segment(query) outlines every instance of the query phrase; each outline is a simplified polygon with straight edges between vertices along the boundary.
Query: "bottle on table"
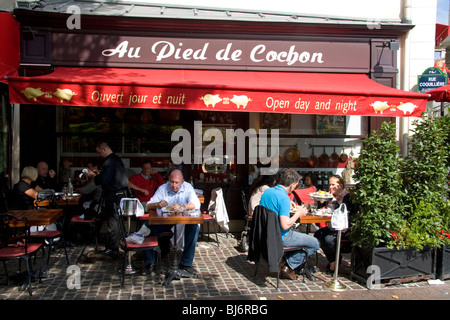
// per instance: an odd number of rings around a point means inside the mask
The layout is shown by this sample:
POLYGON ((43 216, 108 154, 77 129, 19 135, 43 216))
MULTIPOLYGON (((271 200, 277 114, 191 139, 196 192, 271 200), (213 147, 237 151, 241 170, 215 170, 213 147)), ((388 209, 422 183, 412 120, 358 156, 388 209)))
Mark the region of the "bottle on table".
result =
POLYGON ((68 196, 72 197, 73 195, 73 186, 71 180, 71 178, 69 178, 68 185, 68 196))

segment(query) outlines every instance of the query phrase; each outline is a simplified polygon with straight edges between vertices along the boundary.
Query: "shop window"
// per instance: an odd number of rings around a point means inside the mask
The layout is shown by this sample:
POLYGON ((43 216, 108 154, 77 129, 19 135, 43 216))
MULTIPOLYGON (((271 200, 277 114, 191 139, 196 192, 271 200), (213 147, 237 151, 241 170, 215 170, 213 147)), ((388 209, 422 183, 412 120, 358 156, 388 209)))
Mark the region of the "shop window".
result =
POLYGON ((172 118, 168 115, 157 110, 144 110, 124 109, 120 108, 114 109, 83 107, 67 107, 62 109, 60 134, 62 142, 61 145, 61 155, 79 153, 95 153, 95 146, 98 141, 105 140, 109 143, 114 152, 121 154, 170 154, 170 151, 176 143, 171 141, 171 133, 175 130, 182 127, 179 115, 172 118))

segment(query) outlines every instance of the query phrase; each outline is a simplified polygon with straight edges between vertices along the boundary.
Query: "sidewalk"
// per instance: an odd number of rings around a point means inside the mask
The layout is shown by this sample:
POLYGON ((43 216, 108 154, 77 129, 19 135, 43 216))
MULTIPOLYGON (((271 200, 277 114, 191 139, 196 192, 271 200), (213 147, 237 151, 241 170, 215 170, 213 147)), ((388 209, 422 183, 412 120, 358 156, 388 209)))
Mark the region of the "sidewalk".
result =
MULTIPOLYGON (((0 271, 0 300, 174 300, 240 300, 253 301, 276 300, 427 300, 450 300, 450 280, 445 280, 444 284, 432 285, 425 281, 402 284, 383 284, 381 289, 369 290, 361 283, 350 281, 349 277, 350 255, 345 255, 340 271, 339 280, 347 286, 347 290, 340 292, 332 292, 323 285, 332 279, 332 275, 324 273, 326 262, 323 255, 319 254, 318 267, 320 271, 315 273, 317 281, 303 283, 302 277, 295 281, 280 279, 280 289, 276 290, 276 274, 269 274, 266 263, 261 264, 256 277, 254 277, 255 265, 247 260, 247 254, 240 251, 237 239, 232 235, 219 234, 220 247, 214 241, 208 242, 201 238, 198 241, 194 266, 199 272, 198 278, 186 278, 172 281, 166 288, 159 284, 152 278, 136 274, 126 276, 124 288, 120 289, 120 275, 118 271, 121 267, 122 259, 115 260, 101 256, 89 247, 84 251, 88 254, 80 260, 77 266, 71 266, 78 274, 68 269, 62 249, 54 252, 50 261, 50 272, 55 274, 54 279, 43 279, 41 283, 33 282, 33 295, 30 299, 27 291, 21 291, 11 281, 9 286, 5 285, 4 271, 0 271), (79 289, 72 288, 75 284, 79 284, 79 289)), ((68 248, 70 261, 74 262, 82 247, 68 248)), ((8 270, 11 277, 14 273, 17 263, 8 263, 8 270)), ((134 265, 140 266, 142 262, 138 254, 133 259, 134 265)), ((163 259, 163 266, 169 266, 169 256, 163 259)), ((42 261, 40 253, 37 260, 38 266, 42 261)), ((316 257, 311 257, 313 263, 316 257)))

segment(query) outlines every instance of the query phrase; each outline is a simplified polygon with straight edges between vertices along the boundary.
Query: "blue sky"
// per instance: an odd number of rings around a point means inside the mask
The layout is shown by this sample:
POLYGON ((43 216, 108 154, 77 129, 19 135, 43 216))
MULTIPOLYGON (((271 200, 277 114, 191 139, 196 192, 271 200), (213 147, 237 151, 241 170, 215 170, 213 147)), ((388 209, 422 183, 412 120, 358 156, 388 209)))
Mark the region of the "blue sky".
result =
POLYGON ((438 0, 437 3, 437 18, 436 22, 442 24, 448 25, 449 23, 449 0, 438 0))

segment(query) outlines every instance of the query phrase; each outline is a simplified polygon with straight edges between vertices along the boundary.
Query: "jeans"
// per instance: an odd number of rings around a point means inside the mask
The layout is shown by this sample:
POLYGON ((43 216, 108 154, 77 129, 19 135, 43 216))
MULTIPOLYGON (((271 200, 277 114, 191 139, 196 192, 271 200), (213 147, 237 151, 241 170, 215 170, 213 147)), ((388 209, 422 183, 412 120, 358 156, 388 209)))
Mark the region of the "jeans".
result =
MULTIPOLYGON (((195 249, 197 241, 200 228, 198 224, 185 224, 184 241, 184 248, 180 263, 181 265, 188 266, 192 266, 193 261, 195 253, 195 249)), ((148 225, 148 221, 144 223, 150 230, 150 236, 156 236, 160 233, 169 231, 174 225, 148 225)), ((144 264, 151 264, 155 263, 155 258, 153 250, 145 250, 144 253, 144 264)))
POLYGON ((320 243, 317 238, 305 234, 298 231, 290 230, 284 237, 283 244, 285 247, 296 246, 302 246, 306 247, 307 251, 307 255, 302 251, 294 251, 286 253, 286 262, 291 269, 295 269, 304 263, 308 257, 317 251, 320 247, 320 243))

